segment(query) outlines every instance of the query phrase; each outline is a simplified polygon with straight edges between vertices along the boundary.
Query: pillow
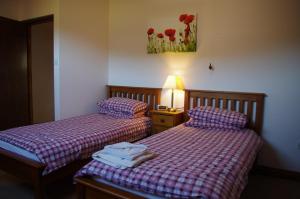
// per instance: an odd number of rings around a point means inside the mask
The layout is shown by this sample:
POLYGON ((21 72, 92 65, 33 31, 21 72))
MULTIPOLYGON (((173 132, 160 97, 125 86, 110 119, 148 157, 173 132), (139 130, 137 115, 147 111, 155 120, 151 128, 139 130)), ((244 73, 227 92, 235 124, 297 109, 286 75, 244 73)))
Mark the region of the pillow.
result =
POLYGON ((221 124, 224 125, 240 128, 245 128, 245 127, 247 123, 247 116, 244 114, 238 112, 225 110, 223 109, 216 108, 209 106, 201 106, 190 110, 188 113, 189 117, 193 119, 194 120, 200 120, 205 123, 221 124))
POLYGON ((136 113, 133 115, 126 113, 124 113, 119 111, 109 110, 104 108, 100 108, 99 106, 98 111, 99 113, 106 114, 112 116, 116 118, 128 119, 132 119, 142 117, 146 115, 146 112, 143 111, 136 113))
POLYGON ((197 120, 191 119, 185 123, 185 126, 189 127, 202 128, 210 128, 220 129, 237 130, 241 130, 241 128, 235 127, 233 126, 220 123, 212 123, 200 120, 197 120))
POLYGON ((143 116, 147 112, 148 108, 147 104, 143 102, 126 98, 114 97, 97 103, 98 107, 98 112, 101 113, 107 114, 120 118, 135 118, 143 116))

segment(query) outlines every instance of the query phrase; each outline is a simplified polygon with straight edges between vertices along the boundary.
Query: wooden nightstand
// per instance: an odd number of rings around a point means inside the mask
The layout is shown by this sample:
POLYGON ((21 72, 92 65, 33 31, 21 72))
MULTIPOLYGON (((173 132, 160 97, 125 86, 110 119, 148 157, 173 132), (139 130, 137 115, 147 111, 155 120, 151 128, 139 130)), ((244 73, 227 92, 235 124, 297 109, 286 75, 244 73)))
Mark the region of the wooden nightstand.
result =
POLYGON ((184 122, 184 112, 182 111, 170 112, 166 111, 152 110, 151 113, 151 117, 153 125, 152 130, 152 134, 158 133, 166 130, 173 127, 178 125, 184 122))

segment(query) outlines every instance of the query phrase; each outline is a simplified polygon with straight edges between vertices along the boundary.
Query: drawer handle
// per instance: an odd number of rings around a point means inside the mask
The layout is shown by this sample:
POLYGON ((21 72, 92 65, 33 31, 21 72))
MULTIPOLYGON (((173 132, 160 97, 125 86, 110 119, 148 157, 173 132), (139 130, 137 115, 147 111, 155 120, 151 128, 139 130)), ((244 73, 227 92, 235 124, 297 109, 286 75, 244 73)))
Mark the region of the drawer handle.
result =
POLYGON ((161 123, 165 123, 165 120, 163 119, 160 120, 161 123))

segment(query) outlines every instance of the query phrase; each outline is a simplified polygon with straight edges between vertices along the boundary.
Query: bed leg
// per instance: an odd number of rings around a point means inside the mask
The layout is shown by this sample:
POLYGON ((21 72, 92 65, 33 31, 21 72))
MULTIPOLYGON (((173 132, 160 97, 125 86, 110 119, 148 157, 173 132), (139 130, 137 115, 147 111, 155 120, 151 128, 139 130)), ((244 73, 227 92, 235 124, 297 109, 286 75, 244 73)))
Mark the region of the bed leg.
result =
POLYGON ((34 199, 43 199, 44 197, 44 191, 42 183, 38 182, 34 184, 34 199))
POLYGON ((42 179, 42 175, 41 172, 36 172, 34 176, 35 176, 34 179, 33 186, 34 184, 34 199, 43 199, 44 197, 44 184, 42 179))
POLYGON ((85 199, 85 186, 80 184, 81 183, 77 183, 76 186, 76 191, 77 199, 85 199))

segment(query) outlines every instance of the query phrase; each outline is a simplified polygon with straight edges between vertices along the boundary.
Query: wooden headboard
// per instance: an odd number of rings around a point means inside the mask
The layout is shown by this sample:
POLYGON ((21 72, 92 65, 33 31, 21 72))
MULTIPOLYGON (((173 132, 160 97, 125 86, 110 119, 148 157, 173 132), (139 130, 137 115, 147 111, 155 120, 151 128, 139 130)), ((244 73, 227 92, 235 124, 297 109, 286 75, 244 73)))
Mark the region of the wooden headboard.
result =
POLYGON ((243 113, 247 115, 249 120, 249 124, 248 128, 253 129, 256 133, 260 134, 262 129, 263 114, 264 104, 264 100, 265 94, 261 93, 234 92, 220 91, 195 90, 185 90, 185 112, 192 108, 200 106, 211 106, 224 109, 231 110, 243 113))
POLYGON ((107 85, 107 97, 121 97, 133 99, 145 102, 145 103, 149 104, 150 110, 155 109, 156 105, 160 104, 161 92, 162 88, 153 88, 139 87, 119 86, 111 85, 107 85))

